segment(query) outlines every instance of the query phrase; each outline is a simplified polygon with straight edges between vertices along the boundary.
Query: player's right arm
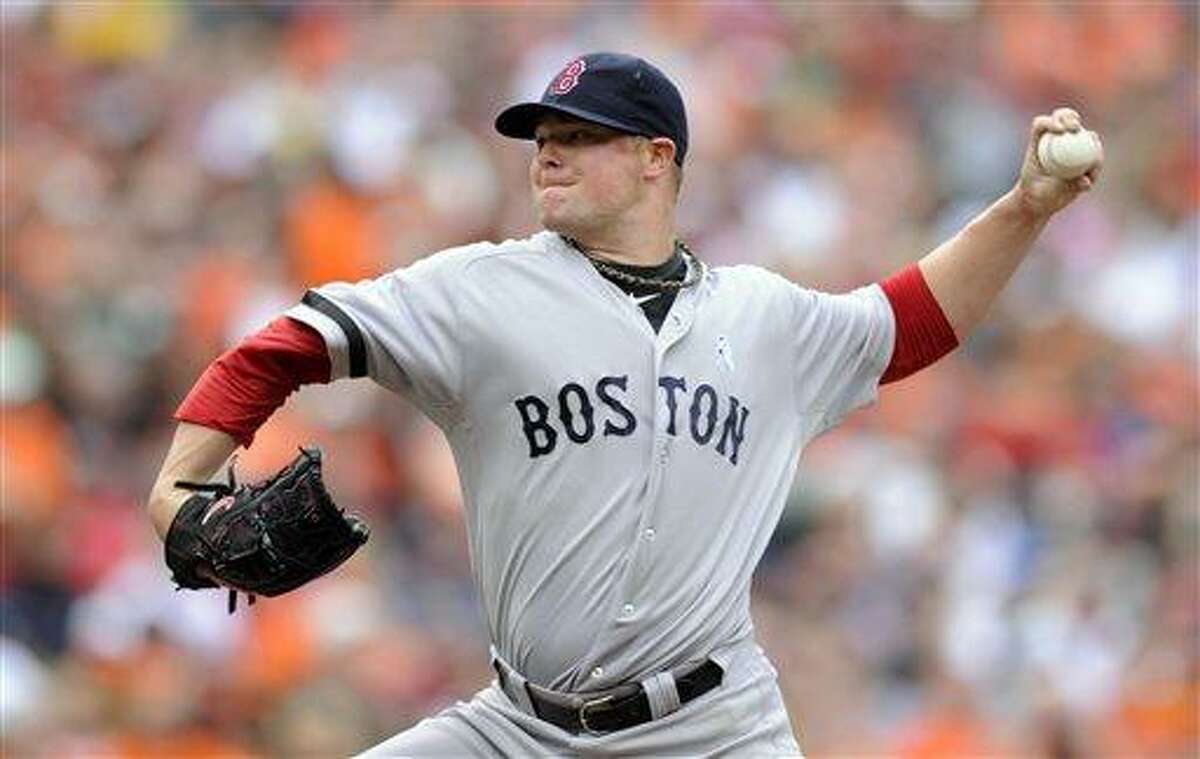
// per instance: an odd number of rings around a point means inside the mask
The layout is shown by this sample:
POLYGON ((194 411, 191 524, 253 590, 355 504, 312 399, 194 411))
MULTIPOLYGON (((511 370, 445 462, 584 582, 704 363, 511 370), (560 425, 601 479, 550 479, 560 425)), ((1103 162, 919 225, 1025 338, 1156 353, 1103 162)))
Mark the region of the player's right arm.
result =
POLYGON ((229 459, 240 443, 232 436, 222 431, 187 422, 180 422, 150 495, 148 503, 148 514, 159 537, 164 539, 173 519, 185 500, 195 493, 176 487, 176 482, 205 482, 211 479, 229 459))
POLYGON ((256 431, 299 386, 365 376, 410 399, 435 421, 453 409, 460 350, 453 300, 463 281, 458 272, 467 255, 434 255, 407 268, 354 284, 333 282, 306 293, 301 303, 217 359, 202 375, 174 415, 180 424, 149 498, 148 513, 160 537, 165 535, 189 492, 176 487, 176 482, 207 482, 219 471, 239 445, 248 449, 256 431))
POLYGON ((331 366, 323 339, 314 329, 294 319, 280 317, 213 362, 197 381, 175 414, 179 424, 148 501, 148 514, 159 536, 164 538, 179 509, 192 493, 176 486, 180 482, 206 483, 219 471, 239 445, 249 447, 256 431, 301 384, 330 382, 331 366))

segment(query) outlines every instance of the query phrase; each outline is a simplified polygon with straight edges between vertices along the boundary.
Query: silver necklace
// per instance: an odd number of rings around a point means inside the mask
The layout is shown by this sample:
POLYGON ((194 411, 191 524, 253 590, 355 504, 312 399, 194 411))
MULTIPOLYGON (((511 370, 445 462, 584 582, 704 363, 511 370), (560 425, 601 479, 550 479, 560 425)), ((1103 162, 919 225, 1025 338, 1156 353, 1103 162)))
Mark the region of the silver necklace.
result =
POLYGON ((688 259, 688 275, 682 280, 663 280, 651 279, 627 272, 596 256, 587 250, 573 237, 562 237, 569 245, 587 258, 600 272, 609 277, 631 285, 661 292, 680 291, 698 283, 703 273, 701 265, 695 255, 682 240, 676 240, 674 248, 688 259))

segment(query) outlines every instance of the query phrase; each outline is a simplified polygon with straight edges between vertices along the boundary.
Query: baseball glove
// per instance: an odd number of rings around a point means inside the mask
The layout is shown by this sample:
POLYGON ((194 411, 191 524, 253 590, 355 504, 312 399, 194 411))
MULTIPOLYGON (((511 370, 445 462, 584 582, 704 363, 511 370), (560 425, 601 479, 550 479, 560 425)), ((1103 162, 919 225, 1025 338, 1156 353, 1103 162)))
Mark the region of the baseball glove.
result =
POLYGON ((202 484, 177 482, 176 486, 199 492, 184 503, 170 525, 165 542, 166 562, 179 589, 230 588, 229 612, 235 611, 237 592, 245 592, 253 604, 256 595, 273 596, 288 592, 328 572, 345 562, 368 538, 369 527, 357 517, 345 514, 332 500, 322 480, 320 449, 302 447, 298 456, 276 475, 260 483, 236 484, 231 464, 228 484, 202 484))

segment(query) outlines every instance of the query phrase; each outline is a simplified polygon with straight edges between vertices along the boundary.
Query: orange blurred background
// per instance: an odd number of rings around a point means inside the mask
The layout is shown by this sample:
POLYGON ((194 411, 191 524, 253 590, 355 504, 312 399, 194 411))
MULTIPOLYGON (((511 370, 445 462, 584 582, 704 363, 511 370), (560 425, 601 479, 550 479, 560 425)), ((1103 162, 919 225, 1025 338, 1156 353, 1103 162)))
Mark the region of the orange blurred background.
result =
POLYGON ((3 509, 0 702, 7 756, 335 756, 362 750, 488 682, 487 643, 469 572, 455 472, 439 432, 404 403, 363 382, 304 389, 264 427, 240 466, 250 478, 275 471, 302 441, 323 445, 334 494, 372 522, 374 540, 344 569, 302 590, 226 617, 221 594, 174 593, 142 505, 172 433, 171 413, 209 360, 295 302, 309 284, 370 277, 456 243, 527 235, 533 230, 523 169, 532 149, 491 132, 493 114, 515 98, 535 96, 563 62, 588 49, 633 51, 659 63, 684 90, 693 134, 679 220, 690 245, 708 262, 764 264, 810 286, 841 291, 885 276, 934 246, 1013 183, 1031 116, 1071 104, 1104 139, 1108 158, 1100 185, 1054 221, 979 333, 940 365, 883 392, 880 403, 812 446, 754 588, 758 633, 775 662, 801 744, 810 756, 1195 756, 1198 748, 1197 404, 1197 11, 1194 3, 902 2, 895 4, 587 4, 248 2, 228 5, 133 1, 4 5, 3 291, 0 295, 3 509))

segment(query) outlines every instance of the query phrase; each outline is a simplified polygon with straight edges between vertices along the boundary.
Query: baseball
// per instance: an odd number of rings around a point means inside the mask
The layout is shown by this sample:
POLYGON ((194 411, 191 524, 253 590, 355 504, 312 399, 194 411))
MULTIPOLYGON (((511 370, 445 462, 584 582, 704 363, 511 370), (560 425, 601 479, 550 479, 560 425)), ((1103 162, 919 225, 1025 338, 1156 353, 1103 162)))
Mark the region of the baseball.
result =
POLYGON ((1073 179, 1084 174, 1098 162, 1101 156, 1101 145, 1098 137, 1093 131, 1081 130, 1077 132, 1056 133, 1046 132, 1039 140, 1037 153, 1039 162, 1045 171, 1051 175, 1065 179, 1073 179))

